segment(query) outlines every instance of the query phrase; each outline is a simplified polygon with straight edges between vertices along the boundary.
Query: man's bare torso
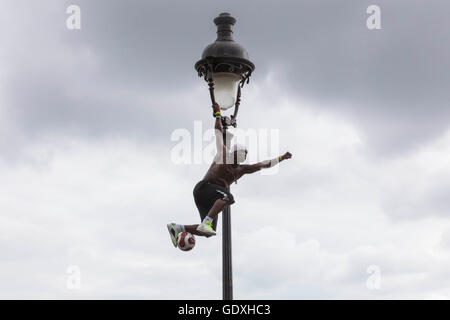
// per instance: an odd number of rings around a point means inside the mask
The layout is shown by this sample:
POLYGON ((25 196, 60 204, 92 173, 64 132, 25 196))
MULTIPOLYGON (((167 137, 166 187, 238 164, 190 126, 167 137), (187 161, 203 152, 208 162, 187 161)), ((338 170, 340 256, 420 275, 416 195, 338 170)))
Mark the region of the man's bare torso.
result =
POLYGON ((207 172, 203 179, 204 180, 221 185, 227 187, 242 176, 241 166, 236 164, 218 164, 215 162, 213 162, 207 172))

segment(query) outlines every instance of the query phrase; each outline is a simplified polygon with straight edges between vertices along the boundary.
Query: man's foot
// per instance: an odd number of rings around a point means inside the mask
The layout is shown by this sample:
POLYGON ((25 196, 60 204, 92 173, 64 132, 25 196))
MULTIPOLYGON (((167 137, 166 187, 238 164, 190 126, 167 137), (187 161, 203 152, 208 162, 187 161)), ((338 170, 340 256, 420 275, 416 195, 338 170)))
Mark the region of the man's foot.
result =
POLYGON ((176 247, 177 247, 178 233, 179 233, 176 229, 176 224, 174 223, 169 223, 168 225, 167 223, 167 228, 170 234, 172 241, 173 245, 176 247))
POLYGON ((212 236, 216 235, 216 233, 212 227, 212 223, 208 221, 205 221, 200 224, 199 225, 196 230, 210 236, 212 236))

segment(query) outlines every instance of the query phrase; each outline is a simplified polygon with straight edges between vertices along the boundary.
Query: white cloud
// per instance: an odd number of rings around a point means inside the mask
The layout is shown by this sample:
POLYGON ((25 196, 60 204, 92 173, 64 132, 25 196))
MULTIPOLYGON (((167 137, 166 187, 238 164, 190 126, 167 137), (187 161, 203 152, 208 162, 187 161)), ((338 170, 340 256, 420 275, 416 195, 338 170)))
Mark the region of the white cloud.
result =
MULTIPOLYGON (((108 298, 217 299, 221 297, 221 229, 218 237, 198 240, 196 249, 187 253, 174 249, 165 228, 167 222, 196 223, 199 217, 192 198, 192 188, 203 175, 208 165, 176 165, 170 162, 170 133, 182 125, 192 131, 194 120, 205 120, 203 130, 212 126, 207 86, 201 81, 178 88, 177 82, 161 85, 166 91, 134 89, 123 81, 129 74, 105 70, 123 57, 110 42, 94 42, 91 33, 83 33, 87 46, 58 37, 64 27, 65 11, 62 5, 38 14, 25 2, 0 20, 6 45, 1 48, 0 103, 0 268, 1 298, 108 298), (66 268, 75 264, 81 269, 82 285, 81 290, 68 290, 66 268), (25 20, 16 29, 9 28, 20 16, 25 20), (18 90, 11 92, 11 80, 15 80, 18 90), (201 285, 203 280, 209 283, 208 289, 201 285), (120 80, 108 79, 117 74, 120 80)), ((348 112, 355 106, 330 100, 327 91, 321 100, 308 100, 286 89, 285 71, 275 65, 244 87, 238 122, 241 128, 280 129, 280 152, 291 151, 294 159, 282 163, 276 175, 245 177, 231 188, 237 202, 232 207, 235 298, 449 298, 450 243, 449 196, 450 132, 392 157, 378 157, 372 140, 367 138, 364 124, 349 121, 348 112), (380 266, 382 289, 370 291, 366 286, 369 265, 380 266), (347 107, 347 118, 342 115, 340 107, 347 107)), ((157 82, 157 76, 139 72, 142 64, 136 59, 133 69, 133 81, 142 83, 141 77, 157 82)), ((387 132, 378 132, 383 141, 402 124, 394 117, 387 132)), ((382 127, 378 118, 371 134, 382 127)), ((405 132, 415 126, 408 121, 405 132)))
MULTIPOLYGON (((424 204, 430 214, 393 221, 391 211, 385 211, 384 201, 397 190, 408 197, 415 192, 409 168, 413 168, 415 177, 426 177, 426 186, 431 188, 434 180, 439 182, 448 154, 446 136, 404 157, 378 162, 371 159, 368 146, 352 125, 331 114, 315 114, 312 107, 293 98, 286 99, 272 112, 262 93, 252 98, 250 92, 249 105, 258 105, 267 113, 260 113, 257 123, 265 126, 265 115, 281 124, 281 144, 293 152, 294 158, 281 164, 279 174, 271 176, 256 175, 245 177, 231 188, 237 201, 232 207, 235 292, 236 298, 355 298, 448 297, 447 284, 442 281, 450 264, 448 249, 444 245, 450 224, 430 202, 424 204), (377 290, 366 289, 367 268, 370 264, 381 268, 382 289, 377 290)), ((192 187, 203 175, 207 165, 178 166, 170 162, 170 135, 165 144, 135 142, 125 139, 88 140, 77 138, 47 136, 26 149, 17 164, 0 167, 2 181, 0 194, 2 264, 2 297, 29 298, 186 298, 180 287, 190 287, 190 298, 221 298, 221 230, 218 237, 199 240, 193 252, 184 253, 172 247, 165 226, 166 222, 196 223, 199 219, 192 197, 192 187), (78 264, 82 274, 82 289, 66 290, 66 267, 78 264), (211 286, 207 291, 197 283, 199 278, 207 279, 211 286)), ((246 122, 246 112, 242 112, 242 122, 246 122)))

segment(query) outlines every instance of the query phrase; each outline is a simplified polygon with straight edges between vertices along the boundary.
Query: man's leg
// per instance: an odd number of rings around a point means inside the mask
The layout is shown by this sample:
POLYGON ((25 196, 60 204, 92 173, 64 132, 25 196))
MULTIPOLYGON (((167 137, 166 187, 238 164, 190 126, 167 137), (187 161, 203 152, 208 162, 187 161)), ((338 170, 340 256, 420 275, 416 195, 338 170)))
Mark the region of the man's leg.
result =
MULTIPOLYGON (((199 230, 199 224, 189 225, 168 224, 169 234, 170 232, 174 246, 176 246, 177 237, 179 232, 185 231, 195 235, 209 237, 216 234, 215 233, 213 228, 205 230, 204 228, 199 230)), ((214 219, 223 209, 229 202, 221 199, 217 199, 209 211, 207 215, 202 223, 207 222, 211 224, 214 219)))
POLYGON ((194 224, 196 225, 184 225, 185 231, 195 235, 209 237, 212 236, 199 231, 197 231, 199 224, 194 224))
POLYGON ((211 219, 211 220, 215 218, 223 209, 228 203, 227 201, 220 199, 219 199, 215 201, 214 205, 213 205, 208 213, 208 215, 211 219))
POLYGON ((168 223, 167 226, 169 232, 173 243, 174 247, 177 247, 178 235, 182 232, 188 232, 195 235, 202 236, 209 238, 211 235, 198 231, 197 230, 197 229, 199 225, 198 224, 192 225, 184 225, 173 223, 168 223))
POLYGON ((201 224, 198 226, 197 231, 208 234, 209 235, 216 235, 213 225, 214 220, 220 211, 222 211, 225 206, 225 205, 229 204, 229 201, 219 199, 215 201, 213 205, 208 212, 208 213, 204 218, 201 224))
MULTIPOLYGON (((211 220, 212 221, 223 209, 228 203, 228 202, 221 199, 217 199, 209 211, 207 215, 211 220)), ((195 224, 196 225, 184 225, 184 229, 188 232, 195 235, 202 236, 210 237, 211 235, 205 233, 197 230, 197 229, 199 225, 195 224)))

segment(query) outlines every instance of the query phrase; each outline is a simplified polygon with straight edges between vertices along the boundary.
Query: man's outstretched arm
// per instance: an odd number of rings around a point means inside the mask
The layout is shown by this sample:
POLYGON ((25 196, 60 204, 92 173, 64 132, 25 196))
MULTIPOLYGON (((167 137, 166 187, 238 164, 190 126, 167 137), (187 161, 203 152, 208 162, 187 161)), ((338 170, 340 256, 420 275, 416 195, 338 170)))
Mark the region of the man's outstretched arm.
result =
POLYGON ((220 112, 220 107, 217 103, 212 106, 213 110, 213 114, 215 118, 215 136, 217 153, 214 159, 215 163, 225 163, 225 159, 226 153, 225 145, 223 139, 223 130, 221 117, 220 112))
POLYGON ((258 171, 265 168, 269 168, 274 166, 278 164, 279 162, 283 161, 292 157, 292 155, 290 152, 286 152, 285 154, 274 159, 270 160, 266 160, 255 164, 249 165, 244 165, 242 166, 243 170, 242 174, 250 174, 258 171))

